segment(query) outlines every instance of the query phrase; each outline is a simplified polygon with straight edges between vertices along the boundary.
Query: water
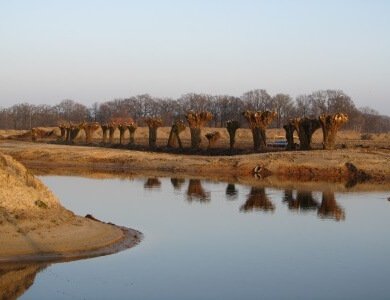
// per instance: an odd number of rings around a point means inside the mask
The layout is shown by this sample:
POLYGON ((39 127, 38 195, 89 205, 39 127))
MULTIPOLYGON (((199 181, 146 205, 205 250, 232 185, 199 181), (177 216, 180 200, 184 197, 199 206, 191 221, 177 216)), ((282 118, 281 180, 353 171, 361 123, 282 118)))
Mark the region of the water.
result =
POLYGON ((390 203, 386 192, 366 193, 347 193, 287 191, 268 188, 264 189, 209 181, 158 179, 141 178, 132 180, 110 179, 100 180, 75 177, 55 177, 41 177, 60 199, 63 205, 80 215, 91 214, 100 219, 140 230, 144 235, 144 240, 136 247, 114 255, 46 266, 36 276, 34 283, 23 295, 22 299, 368 299, 390 299, 390 241, 388 232, 390 221, 390 203))

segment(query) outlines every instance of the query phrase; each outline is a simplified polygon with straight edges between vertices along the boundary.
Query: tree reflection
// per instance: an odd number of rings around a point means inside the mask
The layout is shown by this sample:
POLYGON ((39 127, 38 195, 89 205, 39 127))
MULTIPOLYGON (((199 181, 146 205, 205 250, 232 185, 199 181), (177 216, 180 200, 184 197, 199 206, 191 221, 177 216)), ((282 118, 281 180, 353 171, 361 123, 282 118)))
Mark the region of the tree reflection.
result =
POLYGON ((191 202, 193 201, 206 202, 210 201, 210 194, 209 192, 205 192, 201 184, 201 181, 197 179, 190 179, 189 182, 187 193, 187 200, 191 202))
POLYGON ((147 189, 151 189, 160 188, 161 184, 160 180, 157 178, 148 178, 144 184, 144 188, 147 189))
POLYGON ((185 179, 179 178, 171 178, 171 182, 175 190, 180 190, 184 183, 185 183, 185 179))
POLYGON ((4 264, 0 264, 0 299, 16 299, 22 295, 34 282, 37 273, 46 268, 50 264, 44 263, 33 263, 29 264, 13 263, 6 263, 4 264))
POLYGON ((335 197, 333 192, 327 191, 326 191, 322 193, 322 200, 321 205, 318 210, 318 216, 322 218, 333 219, 337 220, 335 221, 345 220, 345 214, 344 209, 340 207, 336 201, 335 197))
POLYGON ((284 191, 283 202, 287 202, 289 210, 313 210, 317 209, 317 213, 320 218, 327 219, 333 219, 337 221, 345 220, 345 213, 343 209, 338 204, 335 199, 334 193, 329 191, 322 192, 322 200, 320 205, 317 200, 314 199, 312 192, 306 191, 297 191, 296 198, 294 198, 293 194, 293 190, 288 189, 284 191))
POLYGON ((252 187, 250 193, 246 202, 240 207, 240 211, 248 212, 251 211, 274 211, 275 207, 273 203, 269 200, 265 192, 265 188, 260 188, 252 187))
POLYGON ((318 208, 319 206, 318 202, 313 198, 312 192, 308 191, 302 191, 298 190, 297 193, 296 198, 293 197, 293 191, 291 190, 285 190, 284 192, 284 196, 283 201, 288 203, 288 208, 292 210, 314 210, 318 208))
POLYGON ((229 183, 226 188, 226 193, 225 191, 228 200, 235 200, 237 198, 238 192, 236 189, 235 184, 229 183))

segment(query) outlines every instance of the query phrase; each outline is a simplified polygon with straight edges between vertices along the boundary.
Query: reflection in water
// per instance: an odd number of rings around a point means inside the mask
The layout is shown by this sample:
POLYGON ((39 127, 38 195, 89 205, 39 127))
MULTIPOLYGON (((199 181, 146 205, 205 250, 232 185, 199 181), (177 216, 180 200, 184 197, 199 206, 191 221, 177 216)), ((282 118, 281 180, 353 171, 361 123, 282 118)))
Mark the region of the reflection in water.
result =
MULTIPOLYGON (((288 209, 292 211, 317 211, 318 218, 337 220, 335 221, 345 220, 345 213, 343 208, 338 205, 333 192, 327 191, 323 192, 321 202, 313 196, 313 191, 308 191, 287 189, 282 192, 282 201, 288 205, 288 209)), ((51 264, 47 262, 46 263, 16 264, 0 264, 0 299, 14 299, 20 297, 34 282, 37 273, 49 266, 51 264)), ((261 211, 270 212, 274 212, 276 208, 274 204, 271 200, 274 193, 268 196, 264 187, 251 187, 250 192, 245 203, 240 208, 241 212, 261 211)), ((186 197, 189 202, 196 201, 203 202, 207 202, 211 200, 210 192, 204 190, 201 179, 189 179, 187 192, 183 191, 179 195, 186 197)), ((232 200, 236 199, 240 196, 235 184, 230 183, 226 185, 225 194, 228 200, 232 200)), ((159 178, 154 177, 152 178, 147 178, 144 184, 145 189, 161 188, 162 184, 159 178)), ((175 190, 181 190, 186 180, 181 178, 171 178, 170 181, 175 190)), ((275 218, 281 217, 275 214, 275 218)))
MULTIPOLYGON (((320 218, 334 219, 335 221, 345 220, 345 212, 337 203, 333 192, 323 192, 321 204, 315 198, 312 191, 301 190, 297 190, 294 197, 294 191, 290 189, 285 189, 283 196, 282 201, 288 204, 288 208, 291 210, 300 211, 308 211, 317 210, 320 218)), ((247 199, 245 203, 240 207, 240 211, 246 212, 253 211, 264 211, 266 212, 275 210, 275 206, 266 194, 265 188, 261 187, 252 187, 247 199)), ((210 192, 206 192, 202 186, 201 180, 197 179, 190 179, 187 192, 187 200, 190 202, 194 201, 205 202, 210 201, 210 192)), ((228 200, 235 200, 238 196, 238 192, 234 183, 229 183, 226 188, 225 193, 228 200)), ((145 188, 153 188, 161 186, 161 182, 156 178, 149 178, 145 184, 145 188)), ((185 179, 171 178, 171 183, 176 190, 180 190, 185 181, 185 179)))
POLYGON ((201 184, 201 181, 197 179, 190 179, 189 182, 187 193, 187 200, 191 202, 195 200, 196 200, 200 202, 206 202, 210 201, 210 192, 205 192, 201 184))
POLYGON ((37 273, 46 268, 50 264, 46 263, 36 263, 28 264, 14 263, 12 264, 7 263, 3 264, 0 264, 0 299, 15 299, 21 296, 34 282, 37 273))
POLYGON ((345 220, 345 213, 343 209, 338 205, 335 199, 334 193, 329 191, 322 192, 322 200, 320 206, 313 196, 311 191, 297 191, 295 199, 292 190, 285 190, 284 193, 283 202, 287 202, 289 210, 313 210, 317 209, 318 216, 321 218, 332 219, 337 220, 335 221, 345 220))
MULTIPOLYGON (((245 186, 231 180, 231 184, 199 180, 160 178, 160 190, 141 192, 142 197, 122 197, 139 191, 147 180, 147 176, 124 184, 121 180, 94 181, 78 178, 54 178, 44 178, 54 190, 58 190, 65 206, 77 212, 84 211, 125 226, 137 225, 147 237, 136 251, 125 252, 107 259, 103 257, 86 263, 73 263, 66 266, 55 265, 38 274, 32 287, 23 295, 31 299, 55 299, 61 297, 95 299, 125 298, 129 295, 136 299, 198 299, 207 298, 236 299, 238 294, 244 299, 268 298, 273 299, 304 298, 357 298, 386 298, 390 293, 390 287, 385 284, 390 268, 386 255, 390 250, 390 243, 384 238, 388 211, 383 211, 384 207, 390 209, 384 193, 353 195, 323 193, 317 190, 311 192, 310 187, 281 189, 265 187, 262 182, 256 182, 257 187, 245 186), (351 251, 349 245, 363 244, 378 246, 372 249, 378 256, 373 263, 365 247, 356 247, 351 251), (335 221, 345 218, 343 211, 336 202, 335 196, 350 214, 348 223, 335 221), (212 198, 206 205, 186 202, 212 198), (65 280, 74 274, 76 282, 70 284, 65 280), (292 269, 295 275, 286 281, 286 276, 292 269), (238 198, 235 202, 226 200, 231 195, 238 198), (238 276, 225 276, 234 269, 238 276), (184 276, 182 270, 193 270, 184 276), (181 187, 180 191, 174 190, 174 186, 181 187), (360 234, 360 228, 365 228, 364 233, 360 234), (80 187, 76 194, 74 186, 80 187), (370 215, 365 213, 370 206, 370 215), (205 254, 204 249, 212 249, 205 254), (320 220, 325 217, 333 219, 320 220), (238 284, 237 277, 242 278, 238 284)), ((32 284, 35 272, 30 278, 26 274, 22 288, 16 288, 11 280, 6 286, 1 275, 5 272, 0 269, 0 299, 18 296, 16 292, 32 284)))
POLYGON ((262 211, 274 211, 275 207, 273 203, 269 200, 265 192, 265 188, 260 188, 252 187, 249 195, 247 200, 244 205, 243 204, 240 208, 240 212, 241 211, 247 212, 255 210, 262 211))
POLYGON ((226 188, 226 193, 225 191, 228 200, 234 200, 236 199, 238 195, 238 191, 236 189, 235 184, 229 183, 226 188))
POLYGON ((327 192, 323 192, 321 205, 318 210, 318 215, 322 218, 335 219, 336 221, 345 220, 345 213, 343 209, 339 206, 335 199, 334 193, 333 192, 325 191, 327 192))
POLYGON ((182 187, 185 182, 185 179, 181 178, 171 178, 171 182, 175 190, 181 190, 182 187))
POLYGON ((315 210, 317 209, 319 205, 317 201, 313 198, 312 192, 308 191, 299 191, 298 189, 297 194, 295 199, 293 196, 293 191, 291 190, 285 190, 284 192, 284 196, 283 201, 288 203, 288 208, 292 210, 315 210))
POLYGON ((148 178, 145 183, 144 186, 145 189, 151 189, 160 188, 161 184, 160 180, 157 178, 148 178))

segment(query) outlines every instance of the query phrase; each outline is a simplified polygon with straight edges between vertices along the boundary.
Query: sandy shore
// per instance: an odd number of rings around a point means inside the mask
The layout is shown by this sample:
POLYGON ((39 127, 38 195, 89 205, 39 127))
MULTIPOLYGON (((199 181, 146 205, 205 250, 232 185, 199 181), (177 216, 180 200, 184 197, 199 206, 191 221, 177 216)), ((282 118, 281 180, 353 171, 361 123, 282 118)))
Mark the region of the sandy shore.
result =
POLYGON ((54 195, 22 165, 7 155, 0 154, 0 180, 1 184, 0 195, 0 262, 36 260, 66 260, 108 254, 136 245, 141 238, 141 234, 137 231, 74 215, 71 211, 65 209, 54 195))

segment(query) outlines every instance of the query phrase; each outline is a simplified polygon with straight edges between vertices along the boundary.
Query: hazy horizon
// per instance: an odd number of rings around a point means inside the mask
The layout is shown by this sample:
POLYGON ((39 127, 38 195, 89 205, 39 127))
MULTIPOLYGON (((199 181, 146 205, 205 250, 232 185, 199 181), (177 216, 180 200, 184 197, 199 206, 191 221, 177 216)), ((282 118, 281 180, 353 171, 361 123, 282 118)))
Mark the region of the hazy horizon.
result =
POLYGON ((226 1, 145 1, 141 3, 133 1, 70 1, 65 2, 53 1, 12 1, 0 3, 0 85, 0 106, 8 106, 23 102, 38 104, 56 104, 65 99, 71 99, 87 105, 98 102, 148 93, 157 97, 176 97, 190 92, 239 96, 252 89, 265 88, 270 94, 287 93, 294 97, 298 95, 324 89, 340 89, 350 96, 358 107, 369 106, 383 114, 390 115, 390 102, 387 97, 390 81, 390 1, 226 1))

